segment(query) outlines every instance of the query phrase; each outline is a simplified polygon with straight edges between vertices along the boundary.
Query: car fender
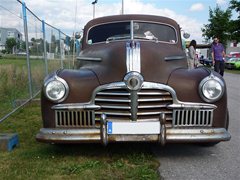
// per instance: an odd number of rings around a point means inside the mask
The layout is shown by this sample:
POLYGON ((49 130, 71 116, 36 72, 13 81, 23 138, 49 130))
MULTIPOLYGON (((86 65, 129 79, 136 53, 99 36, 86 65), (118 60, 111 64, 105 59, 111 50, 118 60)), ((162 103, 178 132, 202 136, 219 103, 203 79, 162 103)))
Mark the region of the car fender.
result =
POLYGON ((207 103, 201 97, 199 93, 199 85, 202 80, 203 79, 211 74, 211 73, 221 79, 224 83, 224 93, 221 99, 213 103, 210 103, 216 105, 217 107, 214 111, 214 115, 213 126, 216 127, 225 127, 227 119, 227 91, 226 84, 224 80, 221 75, 211 70, 204 67, 198 67, 200 68, 192 69, 193 70, 187 69, 182 69, 184 68, 177 69, 171 73, 171 74, 168 81, 168 85, 172 87, 176 92, 177 96, 180 101, 189 102, 194 102, 207 103))

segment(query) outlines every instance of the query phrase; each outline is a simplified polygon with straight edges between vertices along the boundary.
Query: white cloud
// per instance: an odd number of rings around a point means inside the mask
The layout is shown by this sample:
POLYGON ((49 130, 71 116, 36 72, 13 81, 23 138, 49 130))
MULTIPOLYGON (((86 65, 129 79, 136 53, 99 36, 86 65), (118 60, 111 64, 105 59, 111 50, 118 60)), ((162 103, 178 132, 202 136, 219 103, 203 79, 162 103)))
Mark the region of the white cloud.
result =
MULTIPOLYGON (((75 5, 77 1, 76 31, 81 31, 84 26, 88 21, 92 19, 93 11, 92 1, 80 0, 62 0, 61 2, 58 0, 41 0, 35 1, 29 0, 25 0, 27 7, 33 11, 40 19, 44 19, 47 23, 60 29, 68 35, 72 35, 75 27, 75 5)), ((133 0, 129 1, 124 1, 124 14, 147 14, 163 16, 169 17, 173 19, 178 22, 183 29, 187 31, 191 34, 191 39, 195 39, 199 42, 201 42, 201 30, 202 24, 192 17, 185 15, 180 14, 170 9, 164 8, 157 8, 154 4, 148 3, 144 3, 139 0, 133 0)), ((96 4, 95 11, 95 16, 98 17, 109 15, 113 15, 120 14, 121 10, 121 2, 115 3, 101 3, 100 1, 96 4)), ((32 22, 30 25, 33 31, 35 26, 34 21, 29 19, 29 23, 32 22)), ((4 17, 1 17, 2 21, 0 22, 4 22, 4 17)), ((39 21, 39 28, 41 30, 41 25, 39 21)), ((47 31, 50 33, 50 30, 47 31)))
POLYGON ((198 43, 202 43, 202 35, 201 28, 203 25, 197 21, 198 20, 192 18, 185 15, 178 14, 174 11, 169 9, 164 8, 162 9, 157 8, 153 5, 148 3, 149 4, 139 2, 138 0, 133 0, 132 1, 128 1, 127 0, 125 8, 125 13, 129 14, 133 13, 148 14, 163 16, 165 16, 173 19, 179 24, 181 28, 191 34, 190 40, 191 39, 195 39, 198 43))
POLYGON ((219 5, 223 5, 227 4, 227 1, 225 0, 216 0, 216 3, 219 5))
POLYGON ((194 4, 190 7, 190 11, 200 11, 204 10, 204 5, 201 3, 197 3, 195 4, 194 4))

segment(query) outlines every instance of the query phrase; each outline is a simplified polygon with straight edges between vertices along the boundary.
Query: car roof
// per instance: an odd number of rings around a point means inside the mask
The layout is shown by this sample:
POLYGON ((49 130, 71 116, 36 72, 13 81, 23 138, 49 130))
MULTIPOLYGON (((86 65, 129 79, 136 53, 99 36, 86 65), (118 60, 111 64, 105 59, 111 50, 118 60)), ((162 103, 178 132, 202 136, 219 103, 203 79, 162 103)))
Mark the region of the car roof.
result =
POLYGON ((127 14, 129 15, 121 15, 107 16, 94 19, 90 21, 86 24, 85 29, 87 29, 98 24, 114 22, 119 21, 137 20, 142 21, 147 21, 159 23, 163 23, 168 24, 174 26, 174 27, 179 26, 177 22, 175 20, 165 17, 161 16, 149 15, 131 14, 127 14))

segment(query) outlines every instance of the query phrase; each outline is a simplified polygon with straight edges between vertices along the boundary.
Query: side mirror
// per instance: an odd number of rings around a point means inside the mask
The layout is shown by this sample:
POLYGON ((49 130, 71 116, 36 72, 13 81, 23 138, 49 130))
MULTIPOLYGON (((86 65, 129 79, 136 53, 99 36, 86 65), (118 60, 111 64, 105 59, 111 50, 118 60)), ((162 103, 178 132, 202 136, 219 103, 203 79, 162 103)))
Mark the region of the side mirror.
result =
POLYGON ((81 37, 81 36, 80 32, 76 32, 75 35, 75 36, 76 39, 80 39, 81 37))
POLYGON ((190 37, 190 34, 186 32, 184 32, 183 35, 184 38, 187 39, 190 37))

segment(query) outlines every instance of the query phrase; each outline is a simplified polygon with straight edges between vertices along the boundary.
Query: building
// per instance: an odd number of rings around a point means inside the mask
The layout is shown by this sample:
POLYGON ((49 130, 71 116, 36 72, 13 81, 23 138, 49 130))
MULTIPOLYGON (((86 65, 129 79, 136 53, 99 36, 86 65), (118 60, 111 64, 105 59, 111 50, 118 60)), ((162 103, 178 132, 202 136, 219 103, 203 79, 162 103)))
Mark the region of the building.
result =
POLYGON ((238 53, 236 52, 240 53, 240 43, 237 43, 233 41, 228 41, 227 43, 226 50, 226 54, 227 54, 238 53))
POLYGON ((21 42, 22 40, 22 34, 15 28, 6 28, 0 27, 0 52, 1 50, 5 50, 6 39, 7 40, 9 38, 15 38, 16 42, 21 42))

